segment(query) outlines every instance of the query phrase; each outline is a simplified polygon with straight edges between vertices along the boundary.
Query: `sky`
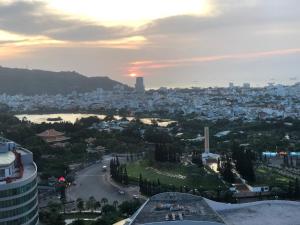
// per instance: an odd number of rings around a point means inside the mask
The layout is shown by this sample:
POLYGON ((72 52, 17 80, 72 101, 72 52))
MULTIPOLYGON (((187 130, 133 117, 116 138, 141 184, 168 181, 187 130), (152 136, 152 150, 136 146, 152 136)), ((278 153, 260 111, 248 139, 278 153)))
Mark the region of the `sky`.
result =
POLYGON ((150 0, 9 0, 0 0, 0 65, 10 67, 51 70, 52 71, 76 71, 87 76, 107 76, 115 80, 131 85, 135 82, 135 76, 144 76, 146 88, 173 87, 192 87, 227 86, 230 81, 238 85, 248 82, 255 86, 263 86, 270 82, 288 84, 300 81, 300 0, 150 0))

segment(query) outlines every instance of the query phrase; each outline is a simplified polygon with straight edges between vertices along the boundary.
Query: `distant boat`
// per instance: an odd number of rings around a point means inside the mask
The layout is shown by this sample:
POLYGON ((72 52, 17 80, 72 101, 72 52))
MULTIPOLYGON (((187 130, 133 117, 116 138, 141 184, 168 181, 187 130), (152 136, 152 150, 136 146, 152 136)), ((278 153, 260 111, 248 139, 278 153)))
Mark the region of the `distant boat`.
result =
POLYGON ((56 121, 60 121, 64 120, 60 117, 56 117, 54 118, 47 118, 47 121, 51 121, 52 122, 56 121))

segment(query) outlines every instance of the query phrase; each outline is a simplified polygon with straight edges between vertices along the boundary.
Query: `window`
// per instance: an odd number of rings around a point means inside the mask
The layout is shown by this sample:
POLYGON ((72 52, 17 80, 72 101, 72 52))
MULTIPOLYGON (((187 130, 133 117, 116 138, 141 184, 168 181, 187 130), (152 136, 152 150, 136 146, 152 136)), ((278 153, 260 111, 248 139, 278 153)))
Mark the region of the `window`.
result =
POLYGON ((30 189, 36 185, 36 179, 34 180, 30 183, 18 188, 10 189, 2 191, 0 191, 0 198, 8 197, 21 194, 26 192, 30 190, 30 189))
POLYGON ((0 178, 4 178, 5 176, 5 169, 0 169, 0 178))
POLYGON ((11 207, 17 205, 19 205, 30 200, 31 199, 37 194, 37 188, 34 188, 31 192, 21 197, 12 199, 5 200, 1 201, 0 199, 0 209, 2 208, 6 208, 11 207))

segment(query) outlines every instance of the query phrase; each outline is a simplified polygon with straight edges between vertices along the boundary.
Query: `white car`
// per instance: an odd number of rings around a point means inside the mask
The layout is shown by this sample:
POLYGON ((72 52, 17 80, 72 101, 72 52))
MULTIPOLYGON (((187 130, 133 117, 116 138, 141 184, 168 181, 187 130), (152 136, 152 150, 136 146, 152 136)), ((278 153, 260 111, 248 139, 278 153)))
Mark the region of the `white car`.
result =
POLYGON ((139 196, 137 195, 133 195, 134 200, 135 199, 139 199, 139 196))
POLYGON ((122 195, 126 194, 125 193, 124 191, 120 190, 117 192, 122 195))

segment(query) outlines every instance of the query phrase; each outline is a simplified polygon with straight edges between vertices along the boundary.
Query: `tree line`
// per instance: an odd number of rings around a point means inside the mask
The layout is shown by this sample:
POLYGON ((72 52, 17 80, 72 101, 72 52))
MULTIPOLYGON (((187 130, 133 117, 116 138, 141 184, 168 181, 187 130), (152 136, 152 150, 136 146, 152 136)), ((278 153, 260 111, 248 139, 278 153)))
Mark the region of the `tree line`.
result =
POLYGON ((235 163, 235 165, 236 169, 243 178, 250 182, 254 182, 255 180, 255 174, 253 162, 255 161, 255 154, 250 150, 246 150, 242 148, 241 148, 235 144, 234 145, 232 149, 232 158, 235 163))
POLYGON ((288 190, 288 196, 289 198, 300 199, 300 190, 299 179, 297 178, 293 181, 295 182, 289 181, 288 190))
POLYGON ((110 160, 110 172, 112 179, 114 179, 116 181, 125 185, 128 185, 129 181, 126 165, 127 164, 122 165, 120 164, 119 159, 120 158, 116 157, 110 160))
POLYGON ((171 162, 173 163, 180 162, 181 150, 180 148, 175 145, 171 144, 156 144, 155 147, 154 153, 154 157, 155 161, 162 162, 171 162))

